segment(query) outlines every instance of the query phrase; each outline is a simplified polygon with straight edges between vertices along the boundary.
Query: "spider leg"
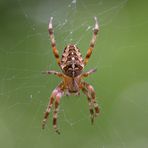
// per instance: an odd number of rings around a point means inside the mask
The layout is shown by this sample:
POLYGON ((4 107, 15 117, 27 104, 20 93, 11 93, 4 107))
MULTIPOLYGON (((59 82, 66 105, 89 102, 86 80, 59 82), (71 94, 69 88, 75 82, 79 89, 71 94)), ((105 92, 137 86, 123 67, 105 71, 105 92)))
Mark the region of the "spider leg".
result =
POLYGON ((99 114, 100 110, 98 105, 96 101, 96 95, 93 87, 89 84, 85 82, 83 82, 83 87, 86 88, 87 92, 88 90, 88 95, 90 95, 91 101, 93 105, 95 112, 95 116, 97 116, 99 114))
POLYGON ((90 45, 87 51, 87 53, 84 60, 84 64, 85 66, 88 62, 88 58, 89 59, 92 53, 92 51, 94 47, 96 39, 96 37, 98 33, 99 29, 99 25, 97 19, 97 17, 94 17, 95 21, 95 26, 93 30, 93 35, 91 40, 90 45))
POLYGON ((64 92, 62 90, 58 92, 56 96, 55 105, 53 115, 53 127, 58 134, 60 134, 60 132, 58 128, 57 127, 57 120, 59 108, 60 98, 63 96, 64 92))
POLYGON ((50 38, 52 48, 53 52, 54 55, 59 66, 60 66, 60 60, 58 51, 56 47, 56 41, 55 43, 54 33, 53 29, 52 24, 53 17, 51 17, 49 23, 48 30, 50 38))
POLYGON ((83 87, 82 89, 83 93, 87 96, 89 107, 89 109, 91 117, 91 123, 93 124, 94 123, 94 119, 95 115, 94 114, 93 105, 91 101, 91 97, 90 97, 88 92, 86 88, 83 87))
POLYGON ((51 71, 44 71, 41 73, 46 74, 53 74, 61 78, 65 77, 64 76, 64 74, 53 70, 49 70, 51 71))
POLYGON ((90 69, 89 71, 81 74, 81 77, 86 77, 95 72, 96 72, 96 69, 90 69))
POLYGON ((51 110, 54 100, 54 99, 59 92, 60 90, 60 84, 58 87, 54 89, 50 97, 48 105, 46 110, 44 114, 44 118, 42 122, 42 127, 44 130, 47 120, 47 119, 51 110))

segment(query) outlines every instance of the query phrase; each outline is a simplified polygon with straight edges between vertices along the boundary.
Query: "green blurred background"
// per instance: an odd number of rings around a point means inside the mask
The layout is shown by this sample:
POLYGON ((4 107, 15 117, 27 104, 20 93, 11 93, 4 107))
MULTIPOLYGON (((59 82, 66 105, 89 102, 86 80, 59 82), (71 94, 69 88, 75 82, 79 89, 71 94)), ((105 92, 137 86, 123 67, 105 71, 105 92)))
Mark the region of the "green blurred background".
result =
POLYGON ((43 0, 0 0, 0 148, 39 148, 43 147, 56 148, 74 147, 87 148, 148 148, 148 70, 147 66, 148 62, 148 7, 148 1, 140 0, 72 0, 63 0, 59 1, 43 0), (54 76, 45 76, 41 74, 42 71, 52 69, 59 71, 60 70, 56 63, 51 50, 47 28, 49 19, 52 15, 54 18, 54 27, 57 44, 60 54, 68 42, 76 43, 81 50, 82 54, 85 55, 87 49, 92 35, 92 28, 94 24, 93 16, 97 16, 100 23, 100 31, 93 54, 85 70, 93 68, 97 68, 97 72, 85 80, 93 85, 96 91, 97 99, 101 109, 101 113, 100 117, 96 119, 95 124, 92 126, 90 122, 88 105, 86 97, 82 94, 78 97, 73 96, 69 97, 65 97, 61 100, 58 124, 61 131, 61 135, 57 135, 52 128, 52 115, 50 116, 46 130, 41 130, 41 122, 43 118, 43 114, 46 108, 50 94, 60 81, 60 79, 54 76))

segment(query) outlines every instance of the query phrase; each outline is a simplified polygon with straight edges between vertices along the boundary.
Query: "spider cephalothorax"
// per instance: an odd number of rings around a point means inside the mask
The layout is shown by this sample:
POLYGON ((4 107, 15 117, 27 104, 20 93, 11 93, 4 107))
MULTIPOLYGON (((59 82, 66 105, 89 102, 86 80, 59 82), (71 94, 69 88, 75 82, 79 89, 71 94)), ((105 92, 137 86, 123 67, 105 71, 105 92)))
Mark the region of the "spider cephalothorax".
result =
POLYGON ((84 79, 83 78, 88 76, 96 71, 95 69, 92 69, 87 72, 83 73, 84 66, 88 63, 88 59, 90 58, 96 39, 97 34, 99 30, 99 27, 96 16, 95 19, 95 26, 93 32, 93 36, 86 54, 85 58, 83 59, 79 49, 77 48, 75 44, 70 44, 66 46, 63 52, 61 59, 60 59, 56 45, 53 32, 52 22, 53 18, 51 17, 49 24, 49 28, 48 29, 51 42, 52 49, 57 62, 61 69, 63 73, 52 70, 43 73, 52 74, 54 74, 59 77, 62 78, 62 82, 54 89, 50 97, 49 103, 47 107, 46 111, 44 115, 44 119, 42 125, 43 129, 44 128, 49 114, 51 110, 53 103, 55 103, 53 114, 53 126, 56 132, 60 133, 57 127, 57 119, 58 107, 60 102, 60 98, 65 94, 67 95, 76 94, 80 94, 80 89, 87 96, 89 105, 89 108, 91 116, 91 121, 93 124, 94 118, 97 114, 98 115, 100 110, 96 101, 96 97, 94 89, 91 85, 82 80, 84 79))

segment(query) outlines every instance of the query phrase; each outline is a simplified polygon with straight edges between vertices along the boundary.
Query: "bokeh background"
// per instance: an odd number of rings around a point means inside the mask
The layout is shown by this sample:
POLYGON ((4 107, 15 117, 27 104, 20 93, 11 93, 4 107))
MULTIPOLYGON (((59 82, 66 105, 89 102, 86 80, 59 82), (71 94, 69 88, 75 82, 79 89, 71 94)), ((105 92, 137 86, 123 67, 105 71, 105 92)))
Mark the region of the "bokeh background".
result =
POLYGON ((140 0, 63 0, 59 1, 45 0, 0 0, 0 148, 39 148, 43 147, 54 148, 76 147, 87 148, 147 148, 148 146, 148 46, 148 8, 148 1, 140 0), (50 16, 54 16, 54 27, 57 44, 60 54, 68 43, 76 43, 84 56, 87 50, 92 34, 92 30, 94 23, 93 17, 97 16, 99 20, 100 30, 96 45, 88 65, 86 66, 85 71, 93 68, 97 68, 97 72, 85 80, 93 85, 96 91, 97 99, 101 109, 101 114, 95 121, 93 127, 90 122, 88 105, 86 97, 82 94, 78 97, 74 96, 68 97, 63 97, 61 101, 58 124, 61 131, 61 135, 57 135, 52 128, 52 114, 50 115, 47 126, 45 130, 41 130, 41 122, 43 118, 43 114, 46 108, 50 94, 60 81, 60 79, 54 76, 45 76, 41 74, 42 71, 52 69, 60 71, 54 59, 50 45, 47 27, 50 16))

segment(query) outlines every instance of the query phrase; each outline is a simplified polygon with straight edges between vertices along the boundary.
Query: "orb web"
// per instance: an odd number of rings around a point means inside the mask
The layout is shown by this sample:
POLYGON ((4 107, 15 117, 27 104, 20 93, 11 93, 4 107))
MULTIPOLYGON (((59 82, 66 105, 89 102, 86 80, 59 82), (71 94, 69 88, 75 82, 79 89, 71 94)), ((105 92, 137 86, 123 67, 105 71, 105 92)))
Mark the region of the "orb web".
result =
MULTIPOLYGON (((25 34, 18 38, 16 42, 13 42, 11 47, 4 46, 0 48, 1 55, 14 61, 17 57, 19 61, 12 63, 7 62, 6 65, 1 67, 0 78, 1 85, 0 89, 1 105, 6 107, 1 108, 1 113, 3 117, 6 113, 12 115, 11 122, 12 127, 22 123, 23 117, 30 113, 27 121, 29 121, 28 126, 28 133, 30 128, 41 129, 41 122, 43 118, 43 112, 45 111, 48 101, 48 99, 53 89, 57 86, 60 81, 59 79, 53 76, 44 76, 40 73, 44 70, 54 69, 60 71, 53 56, 51 50, 47 27, 50 16, 54 18, 53 22, 55 37, 58 49, 61 55, 64 48, 68 43, 75 43, 81 50, 83 56, 85 55, 92 35, 92 30, 94 26, 93 16, 97 16, 99 20, 100 30, 92 56, 86 70, 93 68, 97 68, 97 73, 89 77, 87 81, 91 83, 95 87, 99 88, 111 95, 112 93, 109 89, 104 87, 103 82, 99 81, 99 79, 95 80, 98 74, 106 69, 110 69, 110 73, 113 65, 109 62, 105 63, 101 55, 101 49, 99 49, 99 40, 101 40, 101 30, 107 29, 121 10, 126 6, 128 0, 113 1, 108 5, 102 0, 89 2, 83 0, 79 1, 79 0, 66 1, 61 5, 54 2, 47 1, 46 3, 37 3, 35 7, 22 0, 17 0, 18 10, 24 18, 24 26, 28 29, 25 34)), ((81 92, 80 96, 65 97, 61 99, 60 109, 59 113, 58 124, 63 133, 64 131, 64 127, 74 128, 80 124, 90 122, 89 110, 86 97, 81 92)), ((108 125, 112 127, 112 134, 117 137, 121 147, 126 147, 123 136, 119 134, 118 128, 114 127, 112 119, 104 119, 108 125)), ((116 57, 120 51, 128 47, 134 48, 134 45, 123 46, 117 49, 112 49, 112 55, 116 57)), ((51 112, 46 128, 48 131, 52 131, 52 114, 51 112)), ((101 98, 102 96, 99 95, 99 91, 96 91, 97 95, 97 101, 102 109, 101 98)), ((102 134, 102 147, 107 135, 102 134)), ((101 125, 96 124, 96 128, 101 130, 102 129, 101 125)), ((135 104, 133 100, 129 98, 129 103, 135 104)), ((106 43, 102 43, 101 47, 105 46, 106 43)), ((142 107, 138 106, 140 111, 142 107)), ((24 140, 22 136, 20 139, 24 140)), ((113 56, 110 60, 113 60, 113 56)))

